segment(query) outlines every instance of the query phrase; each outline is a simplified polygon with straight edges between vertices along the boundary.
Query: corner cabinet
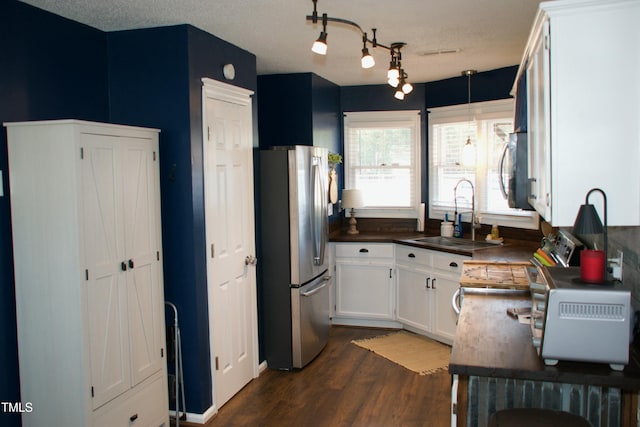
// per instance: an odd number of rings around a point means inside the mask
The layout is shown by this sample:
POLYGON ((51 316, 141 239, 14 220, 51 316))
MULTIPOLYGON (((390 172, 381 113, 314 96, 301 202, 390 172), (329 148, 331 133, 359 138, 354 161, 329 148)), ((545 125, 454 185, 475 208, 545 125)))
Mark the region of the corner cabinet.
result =
POLYGON ((158 142, 158 130, 71 120, 6 123, 8 139, 21 394, 23 402, 31 402, 33 411, 22 415, 23 426, 59 425, 82 426, 169 426, 165 350, 164 306, 161 246, 158 142))
POLYGON ((344 324, 364 326, 394 326, 395 308, 394 245, 390 243, 336 243, 335 248, 335 263, 336 279, 334 324, 344 324))
MULTIPOLYGON (((637 166, 640 159, 640 80, 632 75, 640 60, 640 26, 636 25, 640 17, 640 2, 625 0, 601 2, 589 0, 561 0, 541 3, 533 25, 516 80, 526 73, 527 89, 529 176, 531 187, 529 202, 553 226, 571 226, 588 191, 593 188, 601 188, 608 196, 608 225, 625 226, 640 226, 640 170, 637 166)), ((601 195, 591 203, 602 206, 601 195)))
POLYGON ((464 260, 470 258, 464 256, 406 246, 398 246, 395 253, 397 276, 397 321, 403 324, 405 328, 418 333, 423 333, 441 341, 451 344, 455 336, 456 324, 456 316, 451 305, 451 299, 458 288, 464 260))

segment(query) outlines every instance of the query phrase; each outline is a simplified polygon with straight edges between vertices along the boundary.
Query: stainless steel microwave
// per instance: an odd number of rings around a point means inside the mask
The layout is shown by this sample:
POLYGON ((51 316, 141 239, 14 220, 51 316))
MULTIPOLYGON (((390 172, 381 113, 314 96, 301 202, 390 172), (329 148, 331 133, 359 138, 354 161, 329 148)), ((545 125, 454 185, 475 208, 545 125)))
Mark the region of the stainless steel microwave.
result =
POLYGON ((533 210, 528 202, 529 188, 527 150, 527 132, 518 132, 516 133, 511 133, 508 140, 505 144, 499 163, 499 172, 500 188, 503 195, 507 200, 509 207, 527 210, 533 210))

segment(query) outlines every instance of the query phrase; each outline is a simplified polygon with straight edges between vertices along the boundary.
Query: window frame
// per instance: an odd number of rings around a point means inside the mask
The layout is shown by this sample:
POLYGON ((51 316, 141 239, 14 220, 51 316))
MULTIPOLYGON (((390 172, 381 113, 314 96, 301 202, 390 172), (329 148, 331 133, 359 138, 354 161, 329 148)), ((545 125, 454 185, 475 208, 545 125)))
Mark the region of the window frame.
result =
MULTIPOLYGON (((476 120, 488 120, 507 117, 513 117, 515 107, 513 98, 500 100, 480 102, 475 103, 433 108, 429 109, 428 132, 428 175, 429 201, 428 216, 432 219, 444 219, 447 212, 451 215, 453 204, 453 189, 451 205, 441 204, 435 206, 433 198, 436 182, 433 178, 434 174, 434 160, 433 156, 434 144, 433 126, 450 123, 460 123, 469 122, 472 118, 476 120)), ((481 169, 483 173, 475 176, 476 187, 484 184, 484 188, 476 189, 476 214, 480 219, 480 223, 527 229, 539 229, 539 215, 534 211, 528 211, 517 209, 512 209, 507 213, 487 210, 478 205, 478 194, 486 191, 486 171, 487 167, 486 163, 481 169)), ((475 147, 485 153, 486 147, 475 147)), ((463 222, 468 222, 469 218, 463 218, 463 222)))
POLYGON ((393 127, 393 123, 410 124, 413 129, 412 154, 411 162, 413 187, 412 206, 406 207, 366 207, 355 209, 356 216, 366 218, 418 218, 421 207, 422 181, 421 177, 422 165, 422 135, 421 110, 398 110, 396 111, 358 111, 344 112, 343 130, 344 140, 344 176, 345 188, 353 188, 353 180, 349 155, 349 137, 351 128, 357 128, 359 122, 364 128, 368 125, 379 124, 385 127, 393 127))

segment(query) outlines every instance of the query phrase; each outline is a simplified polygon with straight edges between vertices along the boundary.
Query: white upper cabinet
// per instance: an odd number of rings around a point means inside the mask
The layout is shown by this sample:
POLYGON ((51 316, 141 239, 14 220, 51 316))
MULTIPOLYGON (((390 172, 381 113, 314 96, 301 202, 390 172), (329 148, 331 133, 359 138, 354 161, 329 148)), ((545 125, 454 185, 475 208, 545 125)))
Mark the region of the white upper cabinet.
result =
MULTIPOLYGON (((571 226, 588 191, 593 188, 601 188, 607 195, 609 225, 625 226, 640 225, 640 119, 640 82, 635 73, 640 63, 640 2, 625 0, 598 1, 588 0, 561 0, 541 3, 517 77, 526 72, 529 145, 530 204, 553 226, 571 226)), ((597 194, 589 200, 598 207, 602 217, 602 198, 597 194)))

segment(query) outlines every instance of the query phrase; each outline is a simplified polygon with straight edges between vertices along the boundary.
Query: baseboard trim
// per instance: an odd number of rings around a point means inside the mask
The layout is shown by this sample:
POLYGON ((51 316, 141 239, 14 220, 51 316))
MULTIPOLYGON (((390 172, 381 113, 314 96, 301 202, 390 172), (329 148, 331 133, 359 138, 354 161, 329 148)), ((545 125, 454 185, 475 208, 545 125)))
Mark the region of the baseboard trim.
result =
MULTIPOLYGON (((218 411, 215 405, 210 406, 203 414, 192 413, 188 412, 186 414, 186 421, 190 423, 200 424, 204 425, 216 415, 218 411)), ((171 417, 175 418, 176 413, 174 409, 169 411, 171 417)))

